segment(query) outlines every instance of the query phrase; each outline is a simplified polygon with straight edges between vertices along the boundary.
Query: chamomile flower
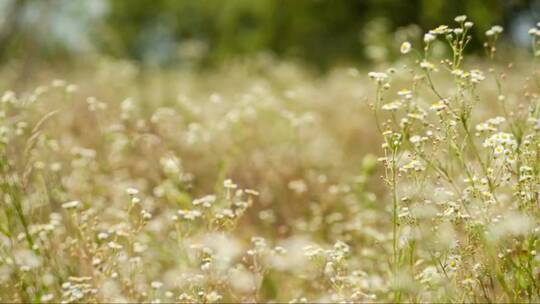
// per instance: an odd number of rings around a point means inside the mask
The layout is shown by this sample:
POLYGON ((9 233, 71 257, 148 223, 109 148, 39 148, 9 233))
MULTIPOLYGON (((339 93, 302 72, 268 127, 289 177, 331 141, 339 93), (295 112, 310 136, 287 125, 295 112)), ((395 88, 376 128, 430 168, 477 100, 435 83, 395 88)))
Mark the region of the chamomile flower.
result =
POLYGON ((403 54, 407 54, 411 51, 411 47, 412 47, 411 43, 407 41, 406 41, 402 43, 400 48, 400 52, 403 54))

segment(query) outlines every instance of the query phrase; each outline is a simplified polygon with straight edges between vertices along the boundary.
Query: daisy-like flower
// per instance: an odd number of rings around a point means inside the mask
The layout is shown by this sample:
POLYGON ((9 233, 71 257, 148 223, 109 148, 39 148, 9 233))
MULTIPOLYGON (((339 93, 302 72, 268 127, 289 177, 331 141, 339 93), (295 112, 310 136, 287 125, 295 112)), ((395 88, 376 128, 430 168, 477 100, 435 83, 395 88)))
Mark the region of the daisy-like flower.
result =
POLYGON ((414 172, 419 172, 425 170, 425 166, 424 165, 421 161, 417 160, 413 160, 408 163, 404 165, 400 168, 401 171, 408 172, 412 170, 416 171, 414 172))
POLYGON ((470 78, 472 83, 478 83, 481 81, 485 79, 485 77, 483 73, 479 70, 471 70, 470 73, 470 78))
POLYGON ((443 100, 439 100, 439 101, 431 105, 430 109, 435 111, 437 112, 440 112, 448 108, 448 107, 444 101, 443 100))
POLYGON ((507 120, 503 117, 497 116, 499 117, 492 118, 482 123, 476 125, 475 129, 479 132, 493 131, 497 131, 497 127, 506 121, 507 120))
POLYGON ((413 92, 407 89, 403 89, 399 91, 398 90, 397 95, 405 99, 411 99, 413 97, 412 93, 413 92))
POLYGON ((420 67, 423 69, 430 71, 437 71, 437 69, 434 64, 433 64, 426 60, 424 60, 420 63, 420 67))
POLYGON ((411 43, 407 41, 406 41, 401 44, 400 51, 402 54, 406 54, 410 52, 411 51, 411 47, 412 47, 411 43))
POLYGON ((494 25, 496 26, 493 26, 488 30, 485 32, 485 35, 489 37, 501 34, 503 31, 503 27, 498 25, 494 25))
POLYGON ((458 23, 462 23, 466 21, 467 17, 466 15, 461 15, 456 17, 455 16, 454 21, 458 23))
POLYGON ((66 209, 67 210, 71 210, 80 208, 82 205, 82 203, 80 201, 76 200, 68 202, 62 204, 62 208, 66 209))
POLYGON ((436 39, 436 36, 430 33, 426 33, 424 36, 424 39, 423 39, 426 44, 428 44, 432 42, 436 39))
POLYGON ((503 132, 498 132, 487 139, 483 142, 484 147, 491 148, 493 152, 493 156, 496 158, 500 158, 507 163, 511 164, 515 163, 516 159, 514 153, 517 148, 517 142, 515 138, 512 134, 503 132))
POLYGON ((391 102, 381 106, 382 109, 388 111, 396 111, 402 107, 403 103, 400 101, 396 100, 396 101, 391 102))
POLYGON ((388 76, 386 73, 380 72, 370 72, 369 71, 368 76, 377 83, 380 84, 387 82, 388 78, 388 76))
POLYGON ((437 35, 444 34, 448 33, 448 29, 449 30, 447 25, 441 25, 436 28, 430 31, 429 33, 433 35, 437 35))
POLYGON ((209 208, 216 200, 216 196, 214 195, 207 195, 203 197, 196 199, 191 203, 196 206, 198 205, 201 205, 206 208, 209 208))

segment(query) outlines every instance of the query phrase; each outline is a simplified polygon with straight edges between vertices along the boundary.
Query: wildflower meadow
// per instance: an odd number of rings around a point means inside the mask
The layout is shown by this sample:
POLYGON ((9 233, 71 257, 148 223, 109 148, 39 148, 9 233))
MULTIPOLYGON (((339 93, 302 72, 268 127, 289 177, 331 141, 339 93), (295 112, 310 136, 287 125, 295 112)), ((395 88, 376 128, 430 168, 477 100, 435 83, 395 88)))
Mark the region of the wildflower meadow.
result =
POLYGON ((525 33, 532 49, 514 50, 504 45, 504 27, 491 24, 481 37, 470 35, 477 25, 467 16, 461 15, 433 29, 404 28, 387 50, 397 57, 368 66, 336 65, 322 76, 296 62, 262 55, 204 71, 146 69, 126 60, 109 57, 92 58, 92 63, 67 72, 37 71, 23 87, 7 87, 19 65, 7 65, 0 72, 0 302, 106 303, 139 302, 164 303, 232 303, 487 302, 540 302, 540 104, 540 26, 525 33), (468 51, 473 44, 481 51, 468 51))

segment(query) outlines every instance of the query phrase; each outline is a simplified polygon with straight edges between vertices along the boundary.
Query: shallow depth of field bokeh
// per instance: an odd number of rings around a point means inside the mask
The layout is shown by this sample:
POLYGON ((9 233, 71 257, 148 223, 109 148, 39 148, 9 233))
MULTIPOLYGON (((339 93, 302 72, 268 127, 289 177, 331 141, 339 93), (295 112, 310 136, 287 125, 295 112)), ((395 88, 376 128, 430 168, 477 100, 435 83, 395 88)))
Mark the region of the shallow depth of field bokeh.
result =
POLYGON ((224 1, 0 0, 0 302, 418 302, 540 302, 540 71, 537 62, 540 52, 540 1, 452 1, 238 0, 224 1))

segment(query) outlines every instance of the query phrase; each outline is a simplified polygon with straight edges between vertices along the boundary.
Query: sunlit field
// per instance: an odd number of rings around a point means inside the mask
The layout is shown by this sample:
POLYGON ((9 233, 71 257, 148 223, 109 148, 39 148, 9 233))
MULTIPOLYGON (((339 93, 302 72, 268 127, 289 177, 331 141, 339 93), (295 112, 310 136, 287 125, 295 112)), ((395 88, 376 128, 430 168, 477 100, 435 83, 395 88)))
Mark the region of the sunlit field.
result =
POLYGON ((484 56, 471 55, 466 51, 473 22, 460 15, 446 26, 426 30, 416 39, 404 39, 390 51, 400 54, 397 59, 366 68, 339 64, 322 75, 298 63, 266 56, 231 62, 211 71, 145 70, 131 62, 107 57, 92 58, 92 63, 64 71, 41 69, 28 76, 23 86, 11 87, 21 66, 15 63, 1 67, 0 81, 0 302, 281 302, 540 302, 540 123, 540 77, 535 62, 540 53, 540 29, 529 30, 533 51, 508 50, 499 44, 504 28, 494 25, 483 37, 484 56))

